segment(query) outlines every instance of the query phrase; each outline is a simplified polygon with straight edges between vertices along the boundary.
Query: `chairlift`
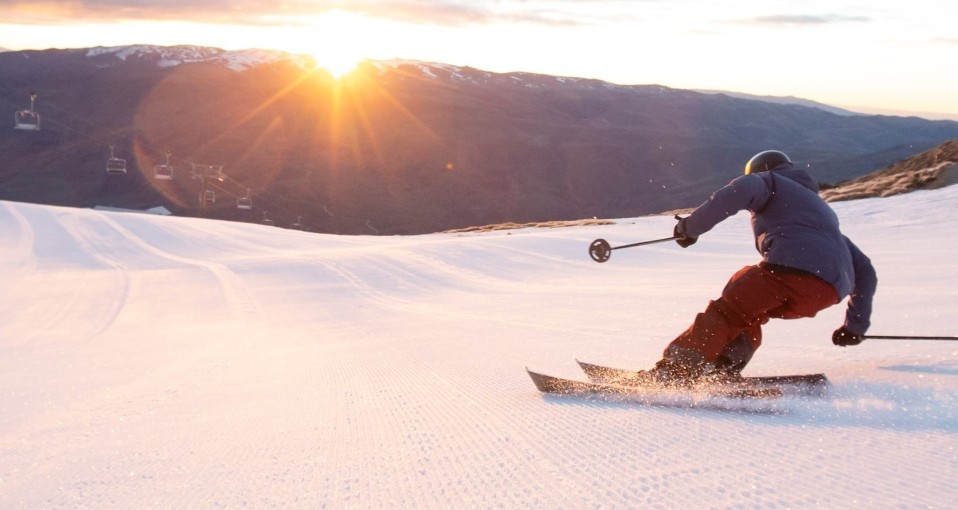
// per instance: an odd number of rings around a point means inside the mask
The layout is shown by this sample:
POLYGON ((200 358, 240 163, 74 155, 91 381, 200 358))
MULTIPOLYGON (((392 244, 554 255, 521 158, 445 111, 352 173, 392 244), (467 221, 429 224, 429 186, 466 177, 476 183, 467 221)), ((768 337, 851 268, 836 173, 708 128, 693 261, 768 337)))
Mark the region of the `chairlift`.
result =
POLYGON ((247 192, 245 197, 237 197, 237 208, 244 210, 250 210, 253 208, 252 201, 249 188, 247 192))
POLYGON ((302 216, 298 216, 297 220, 288 227, 291 229, 300 230, 304 229, 301 223, 302 216))
POLYGON ((114 146, 110 146, 110 157, 107 161, 106 166, 106 170, 108 174, 127 174, 127 163, 125 159, 115 157, 114 152, 114 146))
POLYGON ((275 222, 267 217, 267 212, 264 211, 263 216, 263 220, 260 222, 265 225, 274 226, 275 222))
POLYGON ((15 123, 14 128, 20 130, 38 131, 40 128, 40 115, 34 111, 35 101, 37 96, 35 92, 31 92, 30 97, 30 108, 27 110, 20 110, 15 113, 15 123))
POLYGON ((170 158, 171 154, 167 152, 166 157, 166 163, 164 164, 154 166, 154 175, 155 179, 160 180, 173 180, 173 168, 170 162, 170 158))

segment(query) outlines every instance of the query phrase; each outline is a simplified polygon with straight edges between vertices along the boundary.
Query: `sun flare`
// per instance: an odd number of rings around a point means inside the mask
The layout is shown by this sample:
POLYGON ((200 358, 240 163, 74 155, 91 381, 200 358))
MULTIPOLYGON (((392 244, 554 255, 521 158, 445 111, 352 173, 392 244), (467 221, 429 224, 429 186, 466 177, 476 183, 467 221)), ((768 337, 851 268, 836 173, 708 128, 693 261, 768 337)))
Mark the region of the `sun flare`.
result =
POLYGON ((310 35, 309 39, 312 47, 307 50, 315 59, 317 67, 327 70, 336 78, 340 78, 355 70, 359 63, 366 58, 364 42, 370 40, 370 35, 371 30, 369 20, 359 15, 334 10, 318 16, 314 22, 310 24, 310 35))
POLYGON ((317 52, 313 54, 316 61, 316 66, 325 70, 338 79, 343 77, 349 74, 356 69, 363 57, 341 53, 331 54, 323 52, 317 52))

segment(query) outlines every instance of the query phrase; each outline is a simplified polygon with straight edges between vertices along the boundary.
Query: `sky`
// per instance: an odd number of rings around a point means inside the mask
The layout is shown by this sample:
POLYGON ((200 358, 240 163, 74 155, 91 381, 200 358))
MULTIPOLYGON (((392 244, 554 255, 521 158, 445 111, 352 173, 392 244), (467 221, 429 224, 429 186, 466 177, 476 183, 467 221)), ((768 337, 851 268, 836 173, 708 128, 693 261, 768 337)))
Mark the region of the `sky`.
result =
POLYGON ((67 48, 137 44, 213 46, 229 50, 264 48, 314 55, 329 68, 343 72, 360 59, 410 59, 472 67, 497 72, 519 71, 600 79, 620 84, 658 84, 676 88, 722 90, 762 95, 795 96, 868 113, 919 114, 928 118, 958 118, 958 35, 950 15, 954 10, 950 0, 875 1, 855 0, 809 0, 800 2, 777 0, 433 0, 289 0, 281 2, 242 0, 175 0, 162 2, 122 0, 0 0, 0 48, 17 49, 67 48))

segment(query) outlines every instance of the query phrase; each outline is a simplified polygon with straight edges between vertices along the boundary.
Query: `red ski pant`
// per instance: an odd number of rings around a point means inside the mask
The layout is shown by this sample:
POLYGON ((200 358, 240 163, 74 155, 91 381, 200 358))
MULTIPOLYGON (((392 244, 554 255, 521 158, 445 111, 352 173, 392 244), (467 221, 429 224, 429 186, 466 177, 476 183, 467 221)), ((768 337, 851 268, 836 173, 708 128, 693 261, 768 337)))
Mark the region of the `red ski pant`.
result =
POLYGON ((719 364, 724 348, 743 333, 747 333, 750 338, 752 352, 761 345, 761 326, 771 318, 790 319, 813 317, 820 311, 839 302, 837 292, 830 284, 810 273, 801 272, 764 264, 745 267, 733 275, 726 285, 720 298, 710 302, 705 311, 697 315, 692 325, 666 347, 666 358, 672 352, 691 350, 701 354, 708 363, 719 364))

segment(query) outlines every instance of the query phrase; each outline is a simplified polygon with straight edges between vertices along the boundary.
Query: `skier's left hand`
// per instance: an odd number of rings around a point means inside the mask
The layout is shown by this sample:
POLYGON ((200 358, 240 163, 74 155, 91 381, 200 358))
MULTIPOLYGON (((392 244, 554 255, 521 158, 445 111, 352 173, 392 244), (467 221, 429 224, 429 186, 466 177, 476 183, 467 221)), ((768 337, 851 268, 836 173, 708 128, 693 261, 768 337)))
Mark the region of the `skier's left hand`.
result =
POLYGON ((843 326, 833 332, 832 338, 833 344, 837 346, 843 346, 841 347, 858 345, 864 340, 863 335, 855 333, 843 326))
POLYGON ((682 218, 677 215, 675 217, 678 221, 674 228, 673 233, 677 244, 678 244, 683 248, 687 248, 692 245, 697 241, 697 237, 690 237, 685 234, 685 225, 687 218, 682 218))

